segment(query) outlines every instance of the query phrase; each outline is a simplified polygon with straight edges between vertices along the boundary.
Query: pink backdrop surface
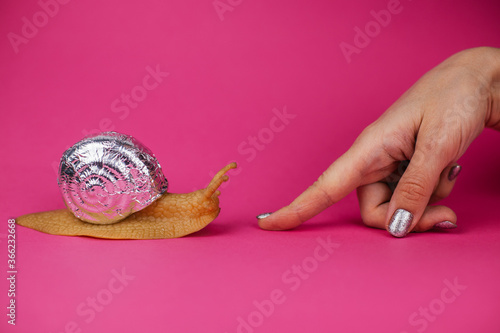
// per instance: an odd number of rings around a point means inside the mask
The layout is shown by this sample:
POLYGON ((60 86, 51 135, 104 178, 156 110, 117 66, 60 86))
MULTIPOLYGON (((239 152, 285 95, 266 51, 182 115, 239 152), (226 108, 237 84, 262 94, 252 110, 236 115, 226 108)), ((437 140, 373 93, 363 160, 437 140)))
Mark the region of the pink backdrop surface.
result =
POLYGON ((464 166, 453 193, 445 202, 457 212, 459 228, 445 232, 429 232, 396 239, 384 231, 363 226, 354 193, 294 231, 268 233, 258 228, 255 215, 286 205, 317 178, 326 167, 345 151, 365 126, 374 120, 423 74, 449 56, 465 48, 486 45, 500 47, 499 1, 386 1, 285 1, 280 0, 78 1, 2 1, 0 15, 1 194, 0 265, 2 270, 0 332, 225 332, 500 332, 500 289, 499 156, 500 134, 487 129, 459 162, 464 166), (220 216, 202 231, 182 239, 130 241, 54 236, 17 226, 16 233, 16 326, 8 325, 8 284, 7 220, 23 214, 65 207, 57 186, 55 168, 63 151, 89 132, 113 130, 133 135, 155 152, 170 183, 170 192, 188 192, 206 185, 216 171, 231 160, 240 164, 222 190, 220 216), (340 45, 357 47, 356 52, 345 56, 340 45), (368 29, 369 39, 356 37, 357 29, 368 29))

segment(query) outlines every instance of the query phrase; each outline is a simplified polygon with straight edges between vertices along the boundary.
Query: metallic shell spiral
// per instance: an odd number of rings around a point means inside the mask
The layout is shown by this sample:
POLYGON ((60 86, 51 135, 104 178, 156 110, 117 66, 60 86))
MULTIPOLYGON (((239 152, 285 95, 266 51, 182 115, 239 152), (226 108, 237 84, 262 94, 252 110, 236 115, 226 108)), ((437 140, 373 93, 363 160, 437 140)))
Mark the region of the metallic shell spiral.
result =
POLYGON ((168 182, 154 154, 145 146, 131 136, 113 132, 106 132, 81 140, 66 151, 61 158, 58 181, 66 206, 80 219, 89 222, 99 224, 108 224, 116 222, 148 206, 162 195, 168 189, 168 182))

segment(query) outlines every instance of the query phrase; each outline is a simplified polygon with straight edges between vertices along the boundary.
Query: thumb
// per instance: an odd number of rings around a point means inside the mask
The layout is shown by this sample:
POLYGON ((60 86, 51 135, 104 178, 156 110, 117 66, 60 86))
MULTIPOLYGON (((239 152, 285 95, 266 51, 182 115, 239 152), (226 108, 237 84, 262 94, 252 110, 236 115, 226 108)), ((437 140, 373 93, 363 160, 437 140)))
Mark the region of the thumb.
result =
POLYGON ((361 154, 357 153, 351 148, 334 162, 315 182, 293 201, 290 205, 286 206, 271 214, 263 214, 258 216, 260 228, 268 230, 284 230, 293 228, 316 215, 334 203, 340 200, 360 185, 362 180, 361 159, 361 154))
POLYGON ((448 163, 444 153, 432 148, 427 149, 421 147, 433 147, 427 143, 417 141, 415 151, 406 170, 402 176, 392 196, 388 209, 388 215, 386 219, 386 227, 390 234, 396 237, 404 237, 415 227, 422 216, 429 202, 431 196, 440 179, 440 175, 448 163))

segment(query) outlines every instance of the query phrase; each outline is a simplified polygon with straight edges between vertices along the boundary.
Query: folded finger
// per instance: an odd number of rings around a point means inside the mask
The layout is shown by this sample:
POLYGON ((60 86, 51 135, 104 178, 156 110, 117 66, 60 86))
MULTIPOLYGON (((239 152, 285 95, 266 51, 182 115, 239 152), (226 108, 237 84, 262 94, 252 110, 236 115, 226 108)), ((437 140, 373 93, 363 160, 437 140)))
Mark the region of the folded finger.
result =
MULTIPOLYGON (((390 187, 386 183, 379 182, 362 186, 357 189, 357 194, 359 202, 361 214, 364 223, 368 226, 382 229, 386 229, 386 218, 392 194, 390 187)), ((421 218, 415 226, 412 231, 421 232, 429 230, 433 228, 448 229, 455 228, 457 219, 456 214, 449 208, 445 206, 427 206, 424 211, 421 218)))
POLYGON ((444 171, 441 174, 439 182, 432 195, 430 199, 429 203, 435 203, 449 196, 455 184, 457 177, 461 170, 461 166, 455 163, 442 170, 444 171))
POLYGON ((371 227, 385 229, 385 221, 389 202, 392 195, 392 190, 386 183, 380 182, 364 185, 357 188, 357 195, 362 219, 365 225, 371 227))

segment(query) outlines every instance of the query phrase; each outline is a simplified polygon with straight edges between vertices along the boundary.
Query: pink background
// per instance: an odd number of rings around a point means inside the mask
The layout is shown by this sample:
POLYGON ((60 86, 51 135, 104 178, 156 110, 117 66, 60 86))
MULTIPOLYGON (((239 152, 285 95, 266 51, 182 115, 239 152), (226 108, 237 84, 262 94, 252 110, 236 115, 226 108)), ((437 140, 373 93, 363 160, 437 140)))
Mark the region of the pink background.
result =
POLYGON ((21 227, 16 230, 17 252, 16 327, 7 324, 7 280, 0 282, 1 308, 0 332, 498 332, 500 328, 500 227, 498 211, 500 181, 499 134, 487 129, 460 161, 464 167, 452 195, 445 202, 457 212, 459 228, 449 232, 430 232, 396 240, 385 231, 363 227, 354 193, 293 232, 266 232, 258 229, 255 215, 284 206, 314 181, 323 170, 349 147, 361 130, 374 120, 424 73, 458 50, 485 45, 500 47, 499 1, 461 1, 401 0, 399 11, 348 63, 339 46, 340 42, 354 44, 354 27, 363 27, 373 19, 369 11, 387 9, 388 1, 348 1, 220 0, 229 9, 219 16, 212 1, 74 1, 48 9, 53 17, 36 14, 42 10, 36 0, 2 2, 0 13, 1 194, 0 267, 7 277, 7 219, 31 212, 63 208, 63 202, 57 186, 54 168, 64 150, 93 129, 112 129, 135 136, 154 151, 165 171, 172 192, 188 192, 206 185, 214 173, 232 159, 240 163, 221 193, 221 215, 203 231, 181 239, 145 241, 118 241, 52 236, 21 227), (148 66, 170 74, 158 83, 149 79, 147 96, 126 113, 119 96, 133 92, 139 97, 148 66), (41 27, 15 48, 8 38, 10 32, 21 36, 25 18, 33 23, 33 15, 41 27), (275 110, 284 110, 296 116, 274 133, 269 130, 275 110), (329 253, 319 247, 318 237, 339 245, 329 253), (106 304, 97 312, 86 303, 93 297, 106 304), (130 279, 120 284, 113 274, 124 271, 130 279), (260 136, 259 150, 252 150, 249 139, 260 136), (467 287, 452 292, 446 284, 455 283, 467 287), (293 265, 310 271, 294 274, 293 265), (271 297, 280 304, 269 306, 271 297), (427 317, 419 312, 430 308, 427 317))

